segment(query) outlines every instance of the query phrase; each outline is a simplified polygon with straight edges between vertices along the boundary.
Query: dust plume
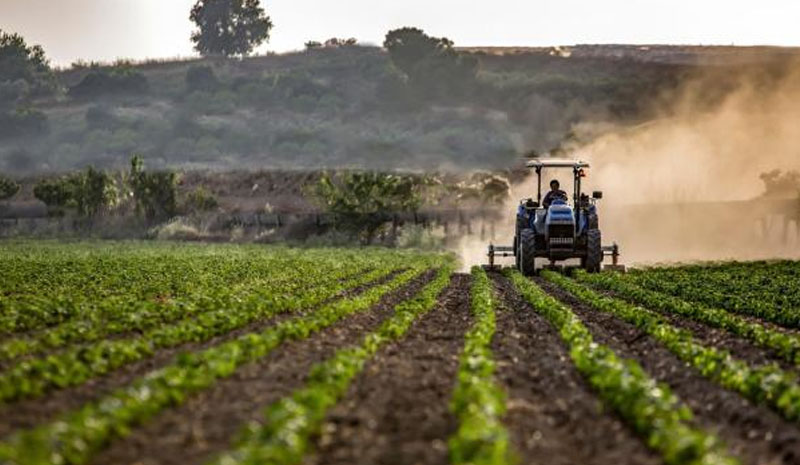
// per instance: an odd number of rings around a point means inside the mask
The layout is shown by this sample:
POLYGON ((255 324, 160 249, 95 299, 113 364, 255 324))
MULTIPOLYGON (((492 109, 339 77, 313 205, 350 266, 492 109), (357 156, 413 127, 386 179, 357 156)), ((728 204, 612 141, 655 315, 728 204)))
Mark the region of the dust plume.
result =
MULTIPOLYGON (((660 97, 649 121, 633 125, 578 123, 572 129, 573 139, 559 150, 565 157, 586 160, 593 164, 584 183, 584 192, 601 189, 605 196, 600 202, 600 220, 604 244, 619 243, 625 264, 632 265, 659 262, 790 257, 800 257, 798 222, 800 206, 796 196, 784 199, 766 198, 760 174, 777 169, 785 171, 800 170, 800 64, 782 63, 770 66, 705 68, 689 77, 677 89, 660 97)), ((512 197, 505 210, 510 219, 499 226, 497 243, 510 242, 513 235, 513 212, 519 198, 535 196, 535 175, 512 190, 512 197)), ((552 176, 560 179, 564 189, 571 193, 571 172, 562 170, 544 174, 544 187, 552 176)), ((473 241, 464 240, 461 255, 474 261, 473 241)))
MULTIPOLYGON (((657 110, 658 118, 640 125, 607 131, 584 143, 577 143, 568 149, 568 156, 592 161, 587 187, 603 190, 601 225, 605 239, 619 241, 629 263, 661 261, 790 257, 799 256, 797 240, 797 217, 800 205, 791 200, 762 198, 764 187, 759 174, 776 169, 786 171, 800 169, 800 65, 787 65, 777 73, 767 74, 762 70, 729 74, 716 70, 692 77, 657 110)), ((593 127, 575 127, 577 133, 590 133, 593 127)))

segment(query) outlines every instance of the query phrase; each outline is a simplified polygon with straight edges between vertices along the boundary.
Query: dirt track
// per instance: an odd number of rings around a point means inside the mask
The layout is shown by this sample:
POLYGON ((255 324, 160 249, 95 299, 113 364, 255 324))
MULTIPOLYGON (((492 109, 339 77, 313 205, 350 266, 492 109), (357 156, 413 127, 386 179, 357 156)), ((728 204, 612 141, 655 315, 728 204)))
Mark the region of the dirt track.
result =
POLYGON ((555 330, 526 303, 506 279, 499 275, 493 275, 494 281, 503 303, 497 314, 497 331, 493 346, 498 365, 497 377, 508 392, 508 410, 506 421, 515 447, 522 457, 522 463, 545 463, 554 465, 591 464, 656 464, 661 462, 626 426, 613 415, 602 412, 598 400, 573 366, 568 353, 555 330))
POLYGON ((404 338, 382 349, 354 382, 344 400, 330 413, 316 446, 318 452, 307 460, 305 464, 448 464, 447 439, 458 428, 455 419, 449 414, 448 409, 465 334, 471 324, 469 290, 471 280, 469 275, 454 275, 451 284, 440 297, 438 305, 414 324, 404 338))

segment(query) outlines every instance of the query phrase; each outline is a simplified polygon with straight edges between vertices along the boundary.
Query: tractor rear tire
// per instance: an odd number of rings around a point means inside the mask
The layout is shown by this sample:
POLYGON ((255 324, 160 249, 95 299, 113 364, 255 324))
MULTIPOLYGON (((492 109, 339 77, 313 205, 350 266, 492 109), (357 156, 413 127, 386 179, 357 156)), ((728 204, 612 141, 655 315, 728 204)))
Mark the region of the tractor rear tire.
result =
POLYGON ((535 231, 529 228, 521 229, 520 231, 518 255, 519 265, 519 271, 525 276, 532 276, 535 272, 535 231))
POLYGON ((586 271, 592 273, 601 271, 601 264, 603 260, 603 255, 601 237, 601 231, 598 229, 589 229, 587 232, 587 254, 583 262, 584 267, 586 271))

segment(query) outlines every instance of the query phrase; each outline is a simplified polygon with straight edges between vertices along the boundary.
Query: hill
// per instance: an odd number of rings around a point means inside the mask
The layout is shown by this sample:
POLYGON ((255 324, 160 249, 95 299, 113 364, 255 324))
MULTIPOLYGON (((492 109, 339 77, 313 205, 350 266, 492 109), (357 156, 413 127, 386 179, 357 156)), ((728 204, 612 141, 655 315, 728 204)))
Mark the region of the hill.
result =
POLYGON ((699 47, 586 46, 532 49, 460 49, 478 60, 478 80, 458 95, 441 91, 458 83, 436 82, 436 89, 412 89, 383 50, 372 46, 324 47, 296 53, 253 57, 239 60, 205 59, 135 63, 122 61, 112 64, 78 64, 55 73, 58 92, 33 101, 33 108, 45 122, 31 133, 13 132, 0 137, 0 170, 10 173, 56 172, 91 165, 103 168, 123 168, 131 153, 141 153, 152 167, 220 169, 312 169, 328 167, 402 168, 419 170, 505 167, 526 150, 548 151, 570 137, 574 124, 593 122, 632 124, 647 120, 664 97, 701 71, 714 67, 720 76, 731 75, 731 67, 770 67, 797 53, 792 49, 747 50, 699 47), (743 56, 727 65, 719 65, 720 57, 743 56))

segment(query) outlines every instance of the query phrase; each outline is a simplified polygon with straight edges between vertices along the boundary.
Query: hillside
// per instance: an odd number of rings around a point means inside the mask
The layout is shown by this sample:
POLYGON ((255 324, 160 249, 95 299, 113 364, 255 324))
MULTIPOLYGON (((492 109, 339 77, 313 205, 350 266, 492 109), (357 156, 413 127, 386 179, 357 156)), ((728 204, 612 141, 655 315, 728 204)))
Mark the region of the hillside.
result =
POLYGON ((56 72, 57 93, 33 101, 34 114, 43 119, 34 131, 7 131, 0 136, 0 170, 12 174, 56 172, 92 165, 102 168, 123 168, 132 153, 142 154, 149 166, 188 169, 313 169, 329 167, 401 168, 414 170, 503 169, 528 150, 548 151, 572 136, 575 123, 639 124, 661 109, 664 98, 698 74, 715 73, 709 99, 726 91, 725 81, 747 69, 780 70, 782 62, 798 53, 794 49, 707 47, 580 46, 565 48, 483 48, 459 49, 478 61, 477 81, 464 84, 434 77, 425 89, 412 88, 380 47, 346 46, 321 48, 295 53, 254 57, 239 60, 211 59, 134 63, 121 61, 112 65, 80 64, 56 72))

